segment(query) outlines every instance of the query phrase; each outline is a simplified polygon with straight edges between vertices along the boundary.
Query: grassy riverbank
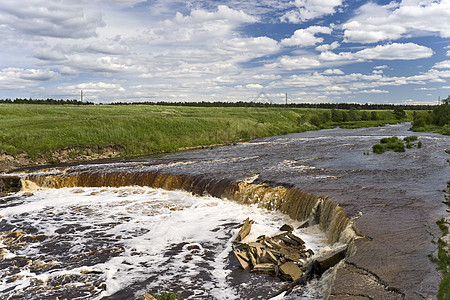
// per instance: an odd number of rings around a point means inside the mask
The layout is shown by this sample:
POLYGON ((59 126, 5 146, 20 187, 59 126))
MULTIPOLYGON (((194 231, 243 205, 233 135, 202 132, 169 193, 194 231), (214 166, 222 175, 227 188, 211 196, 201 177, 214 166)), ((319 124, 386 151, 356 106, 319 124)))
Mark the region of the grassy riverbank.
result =
MULTIPOLYGON (((0 161, 13 161, 19 165, 55 163, 113 157, 126 157, 176 151, 185 148, 231 143, 261 137, 328 128, 339 125, 345 127, 366 127, 398 122, 392 111, 366 112, 376 115, 376 120, 362 120, 364 112, 359 110, 352 112, 354 121, 336 119, 333 111, 324 109, 288 108, 224 107, 147 106, 141 105, 116 106, 112 105, 84 106, 64 105, 0 104, 0 161)), ((342 110, 345 118, 346 111, 342 110)))

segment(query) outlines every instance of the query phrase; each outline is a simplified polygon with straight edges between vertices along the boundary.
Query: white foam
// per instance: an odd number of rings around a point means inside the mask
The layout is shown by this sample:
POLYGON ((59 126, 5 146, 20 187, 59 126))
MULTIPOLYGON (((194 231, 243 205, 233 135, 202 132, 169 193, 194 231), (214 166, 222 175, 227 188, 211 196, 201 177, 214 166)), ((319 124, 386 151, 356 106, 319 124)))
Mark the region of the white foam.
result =
MULTIPOLYGON (((194 294, 193 298, 209 296, 215 299, 239 299, 239 292, 226 280, 230 273, 228 266, 228 256, 232 249, 232 243, 239 229, 235 227, 248 217, 255 221, 251 233, 245 240, 251 240, 263 234, 274 235, 284 223, 299 224, 284 215, 267 211, 253 206, 244 206, 230 201, 209 197, 195 197, 187 193, 139 187, 124 187, 122 188, 97 188, 46 190, 36 191, 33 196, 21 198, 22 204, 0 209, 0 213, 8 223, 14 220, 17 230, 31 226, 35 228, 38 234, 54 235, 58 238, 65 234, 71 237, 64 242, 70 243, 69 251, 60 254, 74 256, 89 252, 90 243, 99 239, 106 242, 96 250, 120 249, 118 255, 108 258, 106 262, 96 263, 88 266, 82 265, 70 268, 60 264, 58 268, 36 274, 28 271, 25 267, 21 278, 7 282, 10 274, 0 271, 0 281, 5 290, 11 288, 24 290, 31 285, 30 279, 38 279, 45 284, 49 279, 66 274, 82 274, 87 271, 101 272, 103 280, 106 284, 106 290, 96 295, 93 299, 111 295, 135 283, 144 281, 153 276, 151 282, 146 284, 145 289, 163 289, 174 280, 182 280, 182 284, 192 287, 194 294), (74 227, 74 233, 58 233, 63 227, 74 227), (209 267, 197 267, 206 259, 209 267), (206 279, 200 286, 197 282, 203 275, 206 279)), ((325 243, 325 237, 316 227, 294 231, 307 242, 307 247, 318 253, 325 243)), ((6 252, 4 259, 10 259, 17 255, 26 257, 34 261, 39 255, 39 242, 6 252)), ((64 257, 51 257, 52 261, 57 265, 64 257)), ((8 292, 2 296, 10 296, 15 292, 8 292)))

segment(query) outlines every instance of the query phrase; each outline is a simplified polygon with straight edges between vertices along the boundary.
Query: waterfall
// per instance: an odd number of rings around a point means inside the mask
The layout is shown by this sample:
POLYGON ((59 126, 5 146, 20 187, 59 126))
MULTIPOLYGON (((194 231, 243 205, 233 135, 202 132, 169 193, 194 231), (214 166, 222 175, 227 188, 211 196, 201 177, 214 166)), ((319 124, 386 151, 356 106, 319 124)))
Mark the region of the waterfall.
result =
POLYGON ((199 196, 210 195, 219 198, 232 200, 242 204, 253 204, 266 209, 280 211, 299 221, 309 220, 310 224, 318 224, 325 233, 330 244, 338 242, 349 244, 356 236, 352 228, 352 223, 343 210, 338 204, 327 197, 319 197, 305 192, 298 188, 270 187, 264 184, 256 184, 248 182, 234 182, 229 179, 213 179, 202 176, 176 175, 161 172, 143 171, 96 171, 73 172, 49 175, 36 173, 27 175, 21 179, 23 188, 37 187, 53 188, 76 187, 115 187, 135 185, 172 190, 183 190, 199 196))

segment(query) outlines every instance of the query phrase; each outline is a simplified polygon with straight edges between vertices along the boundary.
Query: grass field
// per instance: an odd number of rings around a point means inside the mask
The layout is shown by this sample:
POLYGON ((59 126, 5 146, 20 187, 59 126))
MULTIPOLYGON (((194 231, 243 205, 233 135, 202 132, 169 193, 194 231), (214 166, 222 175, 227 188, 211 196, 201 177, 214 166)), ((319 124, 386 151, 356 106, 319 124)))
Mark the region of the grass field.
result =
MULTIPOLYGON (((266 108, 234 107, 225 108, 213 107, 187 107, 131 105, 125 106, 103 105, 92 106, 13 104, 0 104, 0 151, 14 156, 20 154, 25 155, 32 161, 41 157, 51 162, 58 162, 51 158, 53 152, 62 149, 72 148, 70 155, 75 159, 83 149, 88 148, 95 152, 100 152, 107 147, 115 147, 120 150, 120 156, 152 155, 156 153, 176 151, 182 148, 202 145, 225 144, 260 137, 333 127, 337 125, 353 128, 357 127, 376 126, 386 123, 398 123, 391 111, 377 111, 378 121, 330 122, 330 110, 289 108, 266 108)), ((358 111, 359 116, 363 113, 358 111)))

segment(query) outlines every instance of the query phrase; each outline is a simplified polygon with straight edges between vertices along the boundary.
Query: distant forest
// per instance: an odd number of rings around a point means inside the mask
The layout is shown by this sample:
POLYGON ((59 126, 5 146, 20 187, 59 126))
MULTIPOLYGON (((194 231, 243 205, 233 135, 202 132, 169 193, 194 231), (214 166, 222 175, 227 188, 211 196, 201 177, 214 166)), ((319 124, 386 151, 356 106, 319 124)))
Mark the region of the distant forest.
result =
MULTIPOLYGON (((257 102, 193 102, 168 102, 160 101, 158 102, 116 102, 108 104, 99 104, 102 105, 149 105, 172 106, 208 107, 269 107, 292 108, 307 108, 330 109, 343 109, 347 110, 353 108, 364 110, 392 110, 395 108, 400 108, 406 110, 433 110, 437 105, 405 105, 383 104, 372 104, 342 103, 300 103, 280 104, 276 104, 257 102)), ((94 103, 90 102, 75 100, 35 99, 17 98, 13 100, 9 99, 0 99, 0 103, 29 104, 42 104, 65 105, 94 105, 94 103)))

